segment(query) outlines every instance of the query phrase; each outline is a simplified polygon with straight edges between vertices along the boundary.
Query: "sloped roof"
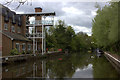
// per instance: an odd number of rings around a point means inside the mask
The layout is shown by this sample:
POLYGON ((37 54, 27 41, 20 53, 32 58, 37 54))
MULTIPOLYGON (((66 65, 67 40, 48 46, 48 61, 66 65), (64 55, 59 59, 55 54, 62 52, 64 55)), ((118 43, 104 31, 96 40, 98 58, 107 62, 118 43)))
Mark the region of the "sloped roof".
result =
POLYGON ((6 31, 2 31, 2 35, 3 34, 8 37, 12 39, 10 40, 14 40, 27 41, 32 41, 30 40, 24 36, 20 34, 8 32, 6 31))

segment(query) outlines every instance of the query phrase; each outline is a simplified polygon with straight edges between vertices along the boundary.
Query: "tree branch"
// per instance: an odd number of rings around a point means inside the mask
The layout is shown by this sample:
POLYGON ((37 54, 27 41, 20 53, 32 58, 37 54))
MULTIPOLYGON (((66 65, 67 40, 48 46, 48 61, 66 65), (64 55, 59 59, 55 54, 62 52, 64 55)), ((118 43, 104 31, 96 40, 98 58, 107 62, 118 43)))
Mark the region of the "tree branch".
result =
POLYGON ((12 0, 10 1, 6 1, 6 3, 2 5, 8 5, 12 4, 10 3, 14 1, 12 0))

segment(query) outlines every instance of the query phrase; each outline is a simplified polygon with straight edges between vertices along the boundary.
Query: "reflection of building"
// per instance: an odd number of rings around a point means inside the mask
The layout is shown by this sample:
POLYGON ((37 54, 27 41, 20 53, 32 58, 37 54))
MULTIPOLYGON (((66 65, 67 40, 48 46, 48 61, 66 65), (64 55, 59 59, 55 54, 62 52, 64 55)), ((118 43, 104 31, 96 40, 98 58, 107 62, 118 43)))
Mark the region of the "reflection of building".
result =
POLYGON ((44 17, 44 20, 46 16, 52 16, 50 15, 54 16, 56 14, 54 13, 44 13, 42 12, 42 8, 39 7, 35 8, 35 12, 33 13, 17 14, 6 7, 4 6, 3 5, 1 10, 2 10, 0 14, 1 20, 0 20, 1 22, 0 23, 2 23, 0 29, 0 35, 2 35, 2 40, 1 38, 0 42, 3 42, 0 44, 0 48, 2 51, 2 56, 8 56, 10 55, 10 51, 15 48, 19 51, 17 52, 29 51, 27 52, 32 51, 34 51, 35 54, 35 50, 40 53, 40 52, 44 53, 45 51, 45 26, 52 26, 53 24, 53 20, 48 21, 42 20, 44 17), (28 20, 29 16, 30 17, 33 16, 35 17, 35 24, 30 24, 28 20), (32 27, 32 32, 30 35, 29 31, 29 27, 32 27))
POLYGON ((11 78, 37 78, 35 77, 40 78, 46 78, 46 74, 47 76, 46 71, 47 71, 46 68, 47 70, 46 65, 46 61, 41 61, 43 62, 39 61, 34 61, 36 62, 30 62, 21 64, 15 65, 4 67, 2 69, 2 79, 11 78))

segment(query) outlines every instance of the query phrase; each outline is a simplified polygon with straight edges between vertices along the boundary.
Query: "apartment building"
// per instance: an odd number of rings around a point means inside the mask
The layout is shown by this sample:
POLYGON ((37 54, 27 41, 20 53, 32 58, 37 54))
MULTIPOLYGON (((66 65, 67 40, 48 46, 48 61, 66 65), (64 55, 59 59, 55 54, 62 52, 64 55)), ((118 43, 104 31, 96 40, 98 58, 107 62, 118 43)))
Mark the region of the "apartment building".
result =
POLYGON ((52 24, 49 24, 51 23, 47 21, 46 23, 45 19, 43 23, 42 18, 43 15, 44 17, 52 15, 53 16, 56 14, 54 13, 42 13, 42 8, 39 7, 35 8, 35 12, 29 13, 26 12, 25 14, 16 14, 16 13, 12 11, 8 8, 2 5, 0 13, 1 20, 0 21, 1 25, 0 26, 0 34, 2 39, 1 44, 2 56, 10 56, 10 53, 12 49, 16 48, 19 51, 17 52, 22 52, 33 51, 35 54, 36 50, 38 53, 45 52, 45 26, 51 26, 53 25, 53 21, 52 19, 52 24), (35 18, 35 22, 34 24, 30 24, 29 20, 28 20, 30 16, 34 16, 35 18), (32 27, 33 28, 33 32, 32 33, 28 33, 30 32, 29 30, 30 28, 28 27, 32 27), (43 24, 44 22, 44 26, 43 24))

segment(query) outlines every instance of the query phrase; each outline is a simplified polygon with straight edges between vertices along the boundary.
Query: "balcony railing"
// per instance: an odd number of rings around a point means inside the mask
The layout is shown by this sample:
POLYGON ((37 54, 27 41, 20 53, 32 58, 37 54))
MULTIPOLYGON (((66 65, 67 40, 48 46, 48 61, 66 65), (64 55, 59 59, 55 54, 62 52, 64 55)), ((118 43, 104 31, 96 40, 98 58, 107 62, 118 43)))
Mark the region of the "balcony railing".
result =
POLYGON ((32 26, 35 22, 35 26, 44 25, 48 26, 53 25, 54 25, 54 21, 52 20, 36 20, 31 23, 29 24, 26 24, 26 26, 32 26))
POLYGON ((29 38, 42 38, 42 33, 33 33, 29 34, 31 33, 26 33, 26 37, 29 38))

